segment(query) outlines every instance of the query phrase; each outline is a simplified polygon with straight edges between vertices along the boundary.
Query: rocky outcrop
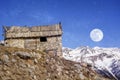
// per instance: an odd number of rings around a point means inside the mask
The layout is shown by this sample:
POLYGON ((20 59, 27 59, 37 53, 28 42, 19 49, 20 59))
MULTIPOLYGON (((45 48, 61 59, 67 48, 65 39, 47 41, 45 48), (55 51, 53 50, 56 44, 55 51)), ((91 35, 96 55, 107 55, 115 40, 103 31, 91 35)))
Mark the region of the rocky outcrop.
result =
POLYGON ((15 48, 11 48, 2 46, 0 46, 0 80, 110 80, 107 78, 105 78, 98 74, 94 71, 92 70, 90 65, 83 63, 82 64, 80 63, 67 60, 60 58, 54 55, 50 55, 50 54, 39 51, 26 49, 15 48))

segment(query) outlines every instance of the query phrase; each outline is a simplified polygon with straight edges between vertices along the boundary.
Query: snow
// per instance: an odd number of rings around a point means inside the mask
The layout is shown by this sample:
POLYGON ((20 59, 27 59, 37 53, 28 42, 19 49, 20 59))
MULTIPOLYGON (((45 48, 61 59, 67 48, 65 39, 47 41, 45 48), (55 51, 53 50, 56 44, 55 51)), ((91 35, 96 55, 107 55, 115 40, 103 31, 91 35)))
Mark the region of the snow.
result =
MULTIPOLYGON (((114 66, 112 67, 111 67, 114 61, 118 62, 119 60, 120 62, 120 49, 118 48, 107 48, 97 47, 99 46, 92 48, 91 48, 87 46, 88 47, 77 47, 79 48, 69 50, 67 53, 63 52, 64 57, 63 55, 63 57, 68 60, 79 62, 85 62, 90 64, 94 66, 95 67, 96 67, 100 70, 106 69, 104 70, 106 70, 112 75, 116 78, 114 74, 112 72, 114 66)), ((118 67, 120 67, 120 65, 119 64, 115 64, 115 65, 119 65, 118 67)), ((120 68, 116 68, 118 69, 120 68)))

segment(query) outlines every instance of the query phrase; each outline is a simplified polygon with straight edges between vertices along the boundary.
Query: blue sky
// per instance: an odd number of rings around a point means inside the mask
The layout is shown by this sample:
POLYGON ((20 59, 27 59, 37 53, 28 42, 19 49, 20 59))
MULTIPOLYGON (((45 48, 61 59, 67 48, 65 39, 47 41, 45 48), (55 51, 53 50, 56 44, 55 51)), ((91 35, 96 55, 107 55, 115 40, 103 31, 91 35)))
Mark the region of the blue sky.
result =
POLYGON ((0 35, 0 40, 3 40, 2 33, 2 25, 10 26, 14 25, 23 26, 28 25, 26 26, 43 25, 54 24, 60 22, 62 23, 63 31, 63 38, 62 43, 63 41, 63 46, 73 48, 81 46, 88 46, 95 47, 93 46, 108 47, 120 47, 120 4, 120 0, 0 0, 0 31, 1 37, 0 35), (104 37, 102 41, 98 42, 94 42, 90 39, 89 35, 91 30, 95 28, 98 28, 102 30, 104 34, 104 37))

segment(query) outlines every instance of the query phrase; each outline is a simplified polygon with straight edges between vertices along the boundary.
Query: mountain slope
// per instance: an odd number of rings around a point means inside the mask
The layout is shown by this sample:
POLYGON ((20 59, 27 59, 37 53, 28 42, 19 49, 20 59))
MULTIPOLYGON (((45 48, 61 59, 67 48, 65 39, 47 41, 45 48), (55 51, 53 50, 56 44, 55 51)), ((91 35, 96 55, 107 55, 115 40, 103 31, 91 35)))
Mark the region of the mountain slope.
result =
POLYGON ((91 67, 84 63, 85 64, 80 64, 79 62, 75 62, 63 59, 56 56, 52 55, 48 53, 43 52, 35 50, 24 49, 18 48, 12 48, 8 47, 0 46, 0 80, 110 80, 110 79, 102 77, 102 76, 98 74, 94 71, 91 68, 91 67))
POLYGON ((92 48, 88 47, 80 47, 78 48, 69 50, 69 51, 64 52, 64 51, 68 49, 69 48, 63 48, 63 52, 63 56, 65 59, 77 62, 86 63, 91 64, 94 69, 95 70, 99 73, 103 75, 112 78, 110 77, 114 77, 116 80, 120 80, 120 63, 119 65, 120 61, 120 49, 118 48, 104 48, 96 47, 92 48))

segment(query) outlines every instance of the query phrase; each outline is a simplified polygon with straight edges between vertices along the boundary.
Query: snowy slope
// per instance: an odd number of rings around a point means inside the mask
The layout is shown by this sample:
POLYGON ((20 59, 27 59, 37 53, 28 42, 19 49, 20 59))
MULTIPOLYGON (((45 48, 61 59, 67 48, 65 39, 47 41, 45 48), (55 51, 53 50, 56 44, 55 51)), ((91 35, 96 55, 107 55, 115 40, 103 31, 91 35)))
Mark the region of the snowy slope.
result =
POLYGON ((84 62, 92 65, 97 72, 103 74, 103 75, 111 77, 111 76, 116 78, 116 80, 120 80, 120 49, 118 48, 103 48, 97 47, 91 48, 87 46, 88 47, 79 47, 75 49, 65 48, 63 48, 63 57, 68 60, 70 60, 78 62, 84 62))

